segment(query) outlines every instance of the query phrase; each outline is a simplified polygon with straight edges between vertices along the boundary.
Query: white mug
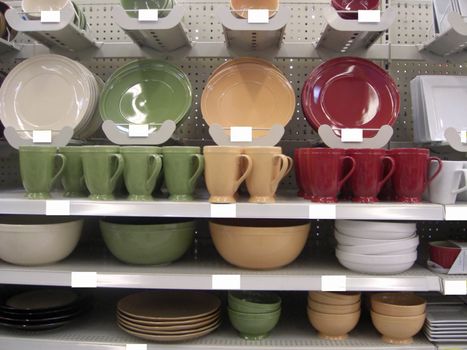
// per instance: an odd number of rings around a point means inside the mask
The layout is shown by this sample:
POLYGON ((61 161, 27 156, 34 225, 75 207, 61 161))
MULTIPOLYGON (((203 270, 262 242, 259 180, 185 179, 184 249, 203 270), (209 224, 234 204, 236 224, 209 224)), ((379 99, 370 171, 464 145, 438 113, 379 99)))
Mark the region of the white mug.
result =
MULTIPOLYGON (((465 162, 461 161, 443 161, 443 167, 440 173, 431 183, 429 187, 429 196, 430 202, 440 204, 454 204, 456 201, 457 194, 462 194, 466 195, 467 189, 467 169, 464 169, 465 162), (463 185, 461 185, 461 177, 463 180, 463 185)), ((430 165, 430 174, 437 170, 437 163, 433 161, 430 165)))

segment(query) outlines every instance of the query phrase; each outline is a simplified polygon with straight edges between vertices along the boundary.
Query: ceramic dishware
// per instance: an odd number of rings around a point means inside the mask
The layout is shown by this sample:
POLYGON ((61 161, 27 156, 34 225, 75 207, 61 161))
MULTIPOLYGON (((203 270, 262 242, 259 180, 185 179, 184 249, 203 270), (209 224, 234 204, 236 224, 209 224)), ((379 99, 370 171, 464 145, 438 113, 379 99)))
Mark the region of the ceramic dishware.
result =
POLYGON ((318 332, 319 337, 328 340, 343 340, 347 338, 349 333, 356 327, 360 318, 361 311, 359 310, 356 312, 344 314, 330 314, 314 311, 309 308, 307 310, 308 318, 311 324, 318 332))
POLYGON ((110 200, 114 199, 114 191, 115 191, 123 173, 124 167, 124 161, 118 146, 82 146, 82 152, 83 167, 85 182, 90 194, 89 198, 93 200, 110 200))
POLYGON ((270 69, 271 69, 275 70, 281 74, 282 74, 282 71, 276 66, 269 61, 261 58, 248 56, 246 57, 239 57, 232 59, 230 59, 219 65, 218 67, 214 69, 209 78, 208 81, 219 73, 231 66, 238 65, 244 63, 253 63, 262 65, 270 69))
POLYGON ((214 203, 235 203, 236 200, 234 196, 240 186, 251 172, 253 164, 252 159, 249 155, 243 154, 244 150, 240 147, 205 146, 203 150, 205 161, 205 179, 207 188, 210 194, 209 202, 214 203))
POLYGON ((0 11, 5 19, 5 21, 6 27, 2 37, 0 38, 7 40, 7 41, 11 41, 16 37, 17 33, 15 30, 13 30, 6 20, 5 15, 6 11, 11 8, 10 7, 6 2, 2 1, 0 1, 0 11))
POLYGON ((230 6, 234 14, 238 17, 246 19, 248 18, 248 9, 256 9, 269 10, 269 18, 273 17, 277 13, 279 5, 279 0, 230 0, 230 6))
POLYGON ((170 0, 120 0, 121 5, 126 11, 129 16, 134 17, 138 17, 138 11, 136 10, 143 9, 155 9, 162 10, 158 12, 158 17, 162 18, 167 16, 169 12, 167 9, 171 9, 174 3, 170 0))
POLYGON ((401 317, 384 315, 373 311, 371 311, 371 318, 374 326, 382 335, 382 340, 387 343, 392 344, 409 344, 413 343, 413 338, 422 328, 424 324, 426 316, 425 313, 415 316, 409 316, 401 317))
POLYGON ((247 188, 250 195, 249 202, 256 203, 271 203, 275 202, 275 194, 280 182, 292 169, 293 165, 293 161, 290 157, 283 155, 281 147, 248 147, 243 151, 251 158, 253 166, 251 173, 247 176, 246 181, 247 188))
POLYGON ((267 313, 261 313, 253 314, 236 311, 229 307, 227 311, 231 324, 239 333, 242 338, 246 340, 261 340, 268 337, 269 333, 272 331, 279 321, 281 313, 281 309, 267 313))
POLYGON ((162 170, 162 164, 161 148, 153 146, 130 146, 126 147, 121 147, 120 151, 125 163, 123 174, 125 185, 129 193, 128 200, 138 200, 143 201, 152 200, 152 194, 155 188, 157 180, 162 170))
MULTIPOLYGON (((463 169, 464 162, 460 161, 443 161, 443 166, 438 176, 433 179, 429 185, 429 196, 430 202, 447 205, 455 203, 458 194, 467 191, 467 185, 459 188, 462 176, 464 179, 464 183, 467 183, 467 169, 463 169)), ((429 177, 432 177, 438 169, 438 164, 435 160, 430 163, 429 177)))
POLYGON ((436 241, 432 242, 429 242, 429 250, 430 260, 446 269, 450 269, 458 257, 462 250, 459 246, 449 241, 436 241))
POLYGON ((301 167, 301 159, 300 161, 301 148, 296 148, 294 151, 294 166, 296 183, 299 190, 298 191, 297 196, 301 197, 305 197, 305 192, 302 180, 301 167))
POLYGON ((359 311, 362 303, 358 302, 350 305, 339 305, 325 304, 317 302, 311 299, 312 300, 308 300, 308 308, 312 311, 323 313, 332 314, 344 314, 353 313, 359 311))
POLYGON ((41 17, 41 11, 59 11, 69 4, 71 4, 71 0, 22 0, 21 4, 23 12, 30 18, 35 19, 41 17))
POLYGON ((321 303, 331 305, 341 306, 348 305, 353 305, 356 303, 360 302, 361 298, 361 292, 316 292, 312 291, 308 293, 309 299, 321 303))
POLYGON ((88 194, 84 178, 84 175, 82 163, 82 150, 80 146, 68 146, 66 147, 60 147, 58 152, 66 157, 66 163, 61 179, 62 185, 65 191, 64 194, 65 197, 86 197, 88 194))
POLYGON ((373 311, 383 315, 399 317, 416 316, 426 313, 427 301, 423 298, 413 293, 378 293, 371 296, 371 307, 373 311))
POLYGON ((351 220, 335 220, 335 227, 341 232, 353 237, 378 240, 376 239, 395 239, 406 238, 416 232, 416 224, 412 222, 382 221, 373 221, 351 220))
POLYGON ((244 313, 256 314, 274 312, 281 308, 281 298, 277 294, 269 292, 249 291, 230 291, 228 294, 228 300, 229 306, 232 310, 244 313))
POLYGON ((27 192, 26 197, 32 199, 42 199, 49 198, 51 189, 60 177, 66 165, 66 157, 61 154, 57 154, 57 147, 41 146, 24 146, 19 148, 19 154, 20 170, 23 186, 27 192), (57 160, 59 160, 59 166, 57 166, 57 160))
POLYGON ((379 8, 379 0, 356 0, 352 1, 346 0, 331 0, 331 5, 339 12, 339 16, 345 19, 358 19, 358 10, 375 10, 379 8))

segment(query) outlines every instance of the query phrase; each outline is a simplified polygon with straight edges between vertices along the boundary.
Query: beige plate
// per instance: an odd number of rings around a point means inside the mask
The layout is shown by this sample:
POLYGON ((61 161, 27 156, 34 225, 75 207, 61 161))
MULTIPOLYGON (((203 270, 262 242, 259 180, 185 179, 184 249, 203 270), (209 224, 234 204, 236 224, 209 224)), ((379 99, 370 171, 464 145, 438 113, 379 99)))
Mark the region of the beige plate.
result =
POLYGON ((189 340, 198 338, 202 336, 206 335, 210 333, 219 327, 220 323, 219 323, 209 329, 203 331, 191 333, 189 334, 169 336, 171 335, 158 335, 150 334, 142 332, 136 332, 128 329, 119 324, 118 325, 122 330, 136 337, 144 339, 153 341, 166 342, 176 342, 189 340))
POLYGON ((212 294, 196 291, 152 291, 133 294, 126 297, 119 301, 117 308, 126 315, 140 319, 154 321, 174 321, 189 320, 195 318, 199 318, 211 314, 219 308, 221 304, 219 298, 212 294))
POLYGON ((179 335, 183 335, 201 332, 212 328, 216 326, 220 323, 220 320, 218 319, 213 322, 212 321, 206 325, 202 326, 198 326, 194 328, 190 329, 180 330, 171 331, 167 330, 152 329, 151 327, 145 327, 143 328, 139 326, 127 322, 120 319, 119 318, 118 322, 121 326, 133 331, 156 335, 168 335, 172 336, 179 335))
POLYGON ((130 317, 120 312, 117 312, 117 317, 122 320, 129 322, 140 327, 159 328, 166 330, 190 329, 199 324, 204 323, 208 323, 220 317, 220 310, 205 317, 197 318, 187 321, 173 321, 157 322, 142 320, 135 318, 130 317))
POLYGON ((214 70, 211 74, 212 75, 208 78, 208 82, 213 77, 223 70, 235 65, 247 63, 250 63, 262 65, 268 68, 271 68, 275 70, 283 75, 282 71, 280 69, 270 62, 264 59, 253 57, 241 57, 233 59, 232 59, 225 62, 216 68, 214 70))
POLYGON ((277 12, 279 4, 279 0, 231 0, 230 3, 231 8, 234 12, 235 15, 241 18, 248 18, 248 9, 268 9, 270 18, 274 16, 277 12))
POLYGON ((202 113, 205 120, 209 125, 218 124, 227 128, 234 126, 249 126, 255 129, 267 129, 265 130, 254 130, 253 134, 254 138, 265 135, 274 124, 286 125, 292 117, 295 109, 295 93, 288 80, 280 73, 265 66, 252 63, 245 63, 226 68, 211 78, 206 85, 202 95, 201 104, 202 113))

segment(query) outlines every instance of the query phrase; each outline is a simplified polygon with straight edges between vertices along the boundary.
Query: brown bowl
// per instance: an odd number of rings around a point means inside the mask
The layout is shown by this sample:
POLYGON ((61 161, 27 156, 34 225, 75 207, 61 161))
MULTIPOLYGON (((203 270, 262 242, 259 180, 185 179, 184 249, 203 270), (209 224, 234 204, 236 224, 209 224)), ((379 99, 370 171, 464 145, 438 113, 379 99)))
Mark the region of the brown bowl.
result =
POLYGON ((312 326, 318 331, 321 338, 331 340, 342 340, 348 338, 348 333, 354 329, 358 323, 361 314, 360 310, 356 312, 347 314, 330 314, 322 313, 311 310, 307 309, 308 318, 312 326))
POLYGON ((354 304, 346 305, 334 305, 321 303, 313 300, 308 299, 308 308, 314 311, 322 313, 333 314, 344 314, 353 313, 359 311, 361 306, 360 301, 354 304))
POLYGON ((425 313, 426 309, 426 300, 412 293, 380 293, 371 295, 371 307, 374 312, 384 315, 400 317, 417 316, 425 313))
POLYGON ((313 300, 320 303, 332 305, 351 305, 356 303, 361 300, 361 292, 347 292, 343 293, 333 292, 309 292, 308 300, 313 300))
POLYGON ((390 316, 384 315, 371 311, 371 316, 373 324, 378 331, 383 335, 382 340, 387 343, 394 344, 410 344, 413 342, 413 338, 422 328, 425 322, 426 314, 416 315, 418 316, 400 317, 390 316))
POLYGON ((310 227, 310 223, 306 221, 268 220, 216 220, 209 223, 210 231, 215 247, 222 257, 230 263, 243 268, 252 269, 274 269, 287 265, 296 259, 303 249, 306 243, 309 233, 310 227))

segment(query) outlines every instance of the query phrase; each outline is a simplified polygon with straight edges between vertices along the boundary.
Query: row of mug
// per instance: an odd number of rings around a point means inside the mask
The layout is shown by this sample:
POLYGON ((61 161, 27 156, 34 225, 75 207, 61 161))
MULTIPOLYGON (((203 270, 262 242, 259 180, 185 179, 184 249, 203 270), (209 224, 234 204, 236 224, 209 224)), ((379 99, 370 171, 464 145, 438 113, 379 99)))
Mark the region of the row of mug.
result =
POLYGON ((378 201, 378 197, 384 190, 386 198, 400 202, 413 203, 421 202, 424 193, 428 186, 440 173, 444 164, 438 157, 430 157, 429 149, 415 148, 394 149, 388 151, 381 149, 357 149, 297 148, 294 153, 297 183, 299 187, 299 195, 314 202, 332 203, 337 202, 339 195, 346 200, 350 198, 355 202, 371 203, 378 201))

